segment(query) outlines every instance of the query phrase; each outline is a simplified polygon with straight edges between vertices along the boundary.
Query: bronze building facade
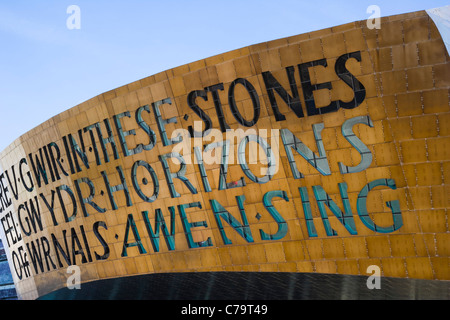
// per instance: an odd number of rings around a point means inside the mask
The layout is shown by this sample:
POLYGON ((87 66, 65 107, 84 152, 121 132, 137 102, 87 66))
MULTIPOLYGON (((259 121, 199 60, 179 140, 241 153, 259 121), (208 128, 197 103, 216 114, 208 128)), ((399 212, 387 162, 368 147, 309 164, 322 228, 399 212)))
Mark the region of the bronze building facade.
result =
MULTIPOLYGON (((381 18, 380 29, 369 29, 365 20, 242 48, 171 69, 102 94, 56 116, 19 138, 1 153, 0 200, 1 233, 19 299, 34 299, 60 293, 62 297, 104 297, 96 290, 110 286, 147 297, 159 297, 156 289, 139 289, 152 274, 163 279, 159 293, 180 285, 177 276, 195 285, 205 279, 214 284, 213 276, 222 277, 220 289, 232 295, 234 291, 225 283, 243 283, 253 276, 252 288, 258 291, 264 278, 270 288, 287 276, 321 275, 324 282, 333 282, 333 275, 367 279, 374 269, 385 279, 424 281, 432 286, 447 285, 449 278, 449 236, 448 221, 450 170, 449 94, 450 82, 449 56, 440 32, 426 11, 381 18)), ((214 292, 200 297, 214 297, 214 292)))

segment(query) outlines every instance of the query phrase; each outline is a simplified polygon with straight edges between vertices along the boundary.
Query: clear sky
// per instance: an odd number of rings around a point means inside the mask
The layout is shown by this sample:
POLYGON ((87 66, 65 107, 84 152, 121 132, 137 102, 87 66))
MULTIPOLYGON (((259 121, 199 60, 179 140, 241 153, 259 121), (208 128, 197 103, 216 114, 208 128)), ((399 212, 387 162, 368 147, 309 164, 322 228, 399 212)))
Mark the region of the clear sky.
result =
POLYGON ((0 152, 21 135, 61 112, 104 92, 168 69, 235 49, 262 42, 321 29, 368 18, 367 7, 373 4, 380 6, 382 16, 404 13, 449 5, 448 0, 410 0, 312 1, 290 0, 120 0, 1 0, 0 5, 0 152), (81 29, 69 30, 65 22, 70 16, 66 9, 71 5, 77 5, 81 10, 81 29))

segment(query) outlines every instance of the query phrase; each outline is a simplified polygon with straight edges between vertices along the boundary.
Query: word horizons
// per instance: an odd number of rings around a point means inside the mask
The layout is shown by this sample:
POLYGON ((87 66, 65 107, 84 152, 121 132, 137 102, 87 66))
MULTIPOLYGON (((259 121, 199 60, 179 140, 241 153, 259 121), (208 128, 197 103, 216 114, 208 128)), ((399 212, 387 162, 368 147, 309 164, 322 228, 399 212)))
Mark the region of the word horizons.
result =
MULTIPOLYGON (((38 234, 44 231, 42 212, 46 209, 54 227, 74 221, 80 211, 85 218, 95 213, 105 214, 119 210, 120 205, 133 208, 133 192, 145 203, 156 203, 161 192, 160 181, 165 181, 171 198, 181 198, 178 188, 183 186, 196 195, 201 187, 205 193, 213 192, 206 160, 209 152, 216 150, 221 153, 219 179, 215 184, 219 191, 246 187, 248 182, 264 184, 272 180, 280 162, 273 149, 273 141, 257 132, 244 134, 237 145, 238 163, 244 175, 237 181, 228 181, 229 151, 234 147, 234 139, 223 139, 204 146, 195 143, 196 138, 206 139, 214 130, 212 118, 198 105, 198 99, 208 102, 211 95, 221 133, 229 133, 230 129, 219 94, 226 87, 221 83, 198 90, 191 91, 187 96, 187 105, 200 118, 202 125, 188 126, 189 138, 179 133, 169 136, 165 127, 178 122, 176 117, 164 119, 160 110, 174 106, 170 97, 137 108, 133 114, 128 110, 62 137, 62 146, 53 141, 39 148, 35 154, 30 153, 0 175, 0 213, 6 212, 0 219, 8 247, 12 249, 12 263, 19 280, 31 276, 31 266, 36 274, 77 264, 77 257, 83 263, 109 259, 110 249, 105 233, 110 232, 105 221, 96 221, 92 226, 94 237, 88 239, 84 225, 58 230, 47 236, 38 234), (156 152, 157 135, 151 126, 148 117, 152 112, 155 119, 157 131, 164 147, 172 146, 172 152, 158 155, 158 162, 152 163, 142 160, 135 161, 128 172, 120 165, 115 166, 116 171, 112 173, 100 168, 113 161, 149 152, 156 152), (266 169, 255 175, 247 162, 249 146, 252 142, 258 146, 266 158, 266 169), (187 174, 187 165, 192 163, 198 166, 202 186, 195 186, 187 174), (72 175, 74 190, 66 183, 51 189, 47 186, 72 175), (182 143, 192 138, 194 142, 193 152, 187 153, 182 143), (14 203, 24 191, 34 196, 20 204, 14 203), (133 147, 127 137, 146 137, 146 141, 137 141, 133 147), (100 172, 102 183, 89 177, 93 171, 100 172), (174 173, 169 163, 169 158, 179 164, 179 170, 174 173), (97 199, 106 195, 105 206, 101 206, 97 199), (112 184, 111 175, 118 177, 119 184, 112 184), (129 129, 133 119, 137 128, 129 129), (175 178, 182 182, 176 188, 175 178), (189 156, 194 157, 194 161, 186 161, 189 156), (86 141, 92 144, 86 149, 86 141), (156 175, 162 171, 165 177, 156 175)), ((149 210, 141 210, 142 220, 137 220, 133 213, 128 214, 122 236, 123 246, 121 257, 127 257, 129 248, 137 247, 139 254, 147 254, 149 249, 144 246, 138 226, 141 222, 146 230, 154 252, 160 252, 160 233, 162 233, 169 251, 176 250, 175 221, 178 212, 189 249, 214 246, 212 238, 194 242, 192 228, 208 228, 207 220, 191 222, 188 217, 187 209, 196 210, 205 204, 196 201, 167 207, 169 214, 164 215, 162 208, 154 209, 154 226, 150 223, 149 210), (170 216, 170 223, 166 223, 165 217, 170 216)), ((361 61, 360 52, 343 54, 335 62, 335 74, 354 91, 353 99, 349 101, 336 100, 323 107, 316 107, 313 92, 324 89, 332 90, 331 82, 311 84, 309 68, 328 66, 326 58, 297 65, 307 116, 336 112, 341 108, 350 109, 358 107, 365 100, 365 86, 348 71, 345 64, 350 59, 361 61)), ((306 178, 299 169, 294 151, 322 175, 332 175, 321 135, 324 123, 311 126, 318 153, 314 152, 287 128, 281 128, 279 134, 294 179, 306 178)), ((290 89, 285 89, 269 70, 261 74, 276 122, 286 121, 286 115, 281 112, 278 103, 284 102, 298 119, 305 117, 295 77, 296 67, 290 66, 285 69, 290 89)), ((237 78, 228 86, 228 106, 239 125, 249 128, 257 124, 261 110, 259 97, 252 83, 248 79, 237 78), (236 103, 236 89, 239 85, 248 93, 253 107, 253 118, 248 119, 243 116, 236 103)), ((337 232, 330 225, 326 208, 330 210, 351 235, 357 234, 346 183, 338 183, 344 210, 340 209, 320 185, 312 187, 327 236, 336 236, 337 232)), ((378 186, 396 189, 395 180, 382 178, 371 181, 360 190, 356 203, 357 213, 366 228, 376 232, 389 233, 397 230, 403 225, 399 200, 387 201, 387 205, 392 212, 393 224, 387 227, 376 225, 369 215, 366 204, 369 192, 378 186)), ((242 223, 228 212, 218 200, 212 198, 209 203, 223 242, 228 245, 233 243, 225 231, 223 220, 248 243, 256 241, 249 224, 245 204, 245 195, 235 196, 242 223)), ((359 124, 374 127, 369 116, 359 116, 345 121, 342 125, 342 135, 361 155, 361 162, 354 167, 338 162, 341 175, 361 172, 369 167, 372 161, 372 153, 353 132, 353 127, 359 124)), ((262 202, 267 212, 277 224, 278 230, 272 234, 262 229, 257 230, 261 241, 284 239, 288 232, 288 224, 272 202, 280 199, 289 202, 286 190, 270 190, 263 195, 262 202)), ((298 188, 309 238, 319 236, 314 223, 307 187, 298 188)))

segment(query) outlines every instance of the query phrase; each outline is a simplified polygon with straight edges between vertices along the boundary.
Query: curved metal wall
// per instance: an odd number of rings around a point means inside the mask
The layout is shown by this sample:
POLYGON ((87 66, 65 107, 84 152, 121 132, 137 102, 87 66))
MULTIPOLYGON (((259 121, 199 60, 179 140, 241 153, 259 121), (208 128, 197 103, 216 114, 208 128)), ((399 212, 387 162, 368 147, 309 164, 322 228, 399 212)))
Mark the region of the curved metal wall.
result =
POLYGON ((99 280, 157 273, 213 272, 287 272, 370 276, 378 267, 383 277, 449 280, 449 245, 448 221, 450 168, 449 95, 449 57, 437 28, 426 13, 421 11, 381 19, 380 29, 369 29, 363 21, 254 45, 184 65, 129 84, 93 98, 49 120, 18 139, 1 153, 0 199, 2 235, 19 298, 34 299, 65 287, 99 280))

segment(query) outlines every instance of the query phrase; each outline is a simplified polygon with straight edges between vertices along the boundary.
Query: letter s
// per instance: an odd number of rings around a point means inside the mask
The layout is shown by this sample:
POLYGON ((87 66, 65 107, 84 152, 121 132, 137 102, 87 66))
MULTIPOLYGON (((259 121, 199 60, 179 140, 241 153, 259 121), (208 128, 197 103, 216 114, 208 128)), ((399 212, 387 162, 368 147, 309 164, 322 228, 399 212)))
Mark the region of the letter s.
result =
POLYGON ((104 249, 104 254, 101 256, 96 253, 98 252, 95 252, 95 256, 97 260, 105 260, 109 257, 110 251, 108 244, 106 242, 99 232, 98 230, 99 226, 100 226, 106 229, 107 230, 108 229, 105 222, 101 221, 98 221, 94 223, 93 228, 94 233, 97 238, 103 247, 104 249))

